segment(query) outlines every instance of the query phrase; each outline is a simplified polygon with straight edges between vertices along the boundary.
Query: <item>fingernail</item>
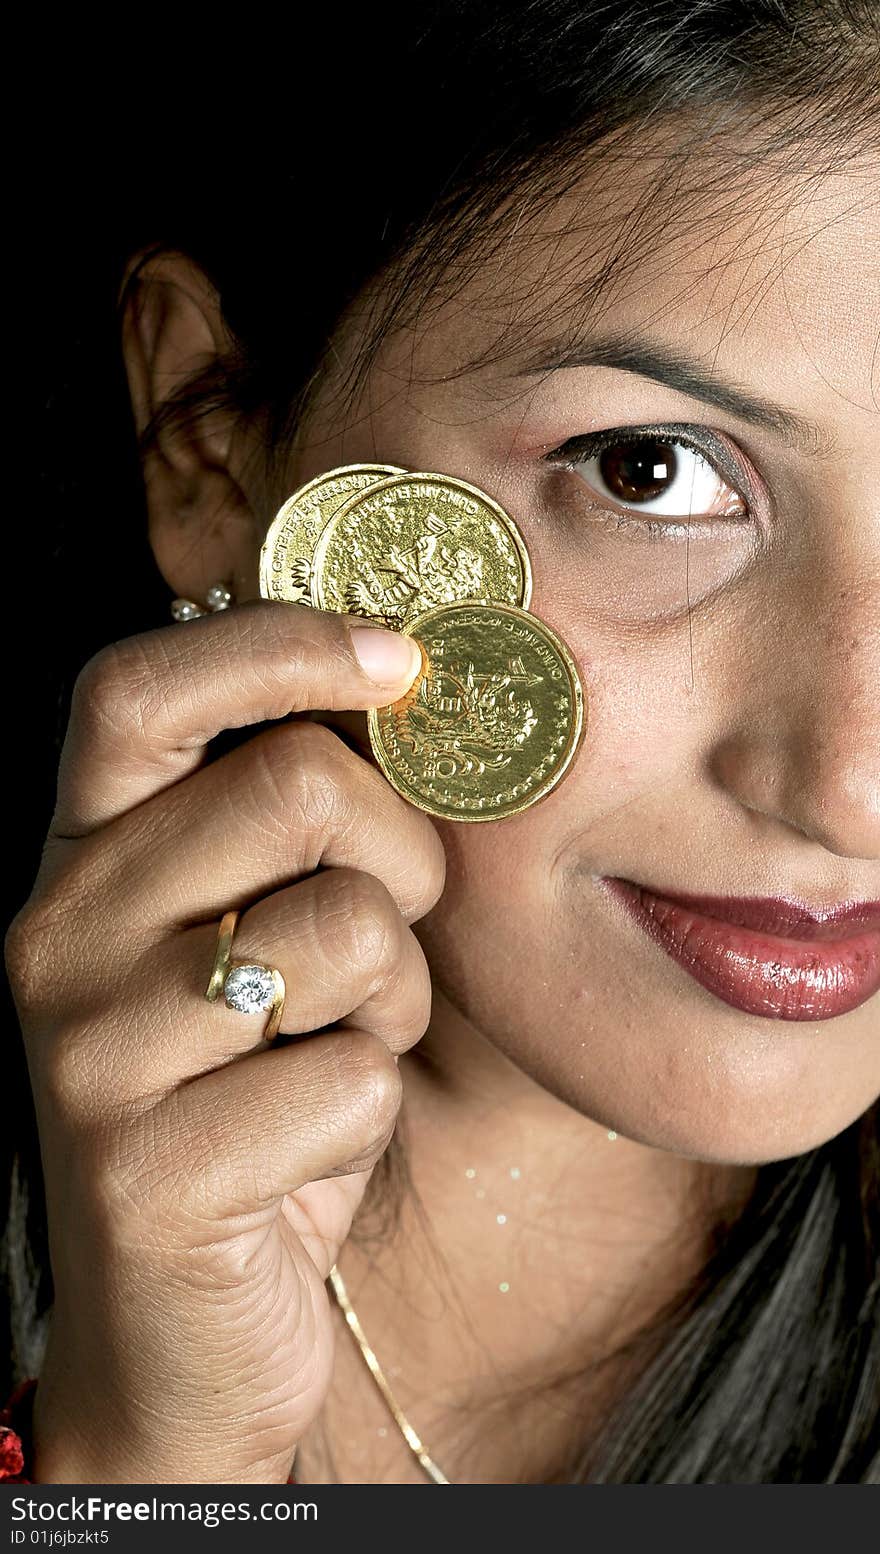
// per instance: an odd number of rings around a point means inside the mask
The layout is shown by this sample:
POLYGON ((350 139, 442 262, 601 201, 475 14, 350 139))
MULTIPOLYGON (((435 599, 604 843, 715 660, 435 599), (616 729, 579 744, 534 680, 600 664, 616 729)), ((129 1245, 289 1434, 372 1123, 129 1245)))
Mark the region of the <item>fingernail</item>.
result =
POLYGON ((411 681, 421 666, 421 654, 415 640, 397 632, 375 627, 356 627, 351 629, 351 638, 357 657, 364 672, 377 683, 384 685, 411 681))

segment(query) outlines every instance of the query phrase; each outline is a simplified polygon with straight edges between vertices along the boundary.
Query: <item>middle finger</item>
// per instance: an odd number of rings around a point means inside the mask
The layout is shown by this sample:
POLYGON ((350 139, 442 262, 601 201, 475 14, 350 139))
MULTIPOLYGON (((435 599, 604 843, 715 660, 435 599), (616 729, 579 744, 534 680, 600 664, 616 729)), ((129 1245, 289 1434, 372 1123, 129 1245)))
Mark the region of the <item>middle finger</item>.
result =
POLYGON ((348 866, 376 876, 387 887, 407 923, 427 913, 443 890, 446 863, 443 843, 427 816, 398 795, 381 773, 322 724, 299 720, 274 726, 114 823, 114 877, 104 888, 119 895, 119 912, 131 912, 132 878, 136 879, 138 924, 148 939, 153 929, 217 919, 232 908, 242 908, 322 866, 348 866))

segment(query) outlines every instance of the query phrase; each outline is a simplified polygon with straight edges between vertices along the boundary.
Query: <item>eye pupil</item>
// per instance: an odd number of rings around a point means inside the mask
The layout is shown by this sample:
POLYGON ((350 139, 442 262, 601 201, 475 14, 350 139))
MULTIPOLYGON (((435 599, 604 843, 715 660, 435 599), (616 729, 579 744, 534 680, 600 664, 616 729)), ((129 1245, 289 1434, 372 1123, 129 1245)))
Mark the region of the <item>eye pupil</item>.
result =
POLYGON ((614 496, 626 501, 650 500, 661 494, 665 486, 675 478, 677 465, 675 451, 671 445, 655 439, 643 439, 637 442, 615 444, 604 449, 599 458, 599 468, 603 479, 614 496))

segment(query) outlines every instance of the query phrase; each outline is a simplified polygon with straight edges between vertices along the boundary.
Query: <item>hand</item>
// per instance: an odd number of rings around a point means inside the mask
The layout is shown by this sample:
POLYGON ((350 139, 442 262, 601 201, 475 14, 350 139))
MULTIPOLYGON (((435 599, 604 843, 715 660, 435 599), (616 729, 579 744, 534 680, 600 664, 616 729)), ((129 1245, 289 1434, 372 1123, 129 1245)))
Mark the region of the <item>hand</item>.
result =
POLYGON ((114 643, 89 663, 77 681, 60 769, 57 805, 34 890, 6 937, 7 966, 24 1033, 43 1154, 55 1298, 47 1354, 34 1401, 34 1472, 38 1482, 286 1482, 297 1442, 322 1406, 333 1371, 333 1332, 325 1280, 345 1240, 373 1168, 391 1138, 402 1094, 396 1058, 423 1035, 430 1017, 431 980, 411 924, 438 901, 445 880, 445 851, 431 822, 324 725, 302 718, 277 723, 210 763, 204 761, 206 743, 221 731, 313 709, 362 709, 396 700, 415 676, 418 655, 397 679, 378 685, 361 668, 349 633, 377 631, 357 618, 263 601, 114 643), (267 1046, 261 1039, 266 1014, 249 1018, 205 999, 220 917, 241 908, 232 956, 278 966, 288 987, 281 1033, 309 1039, 267 1046))

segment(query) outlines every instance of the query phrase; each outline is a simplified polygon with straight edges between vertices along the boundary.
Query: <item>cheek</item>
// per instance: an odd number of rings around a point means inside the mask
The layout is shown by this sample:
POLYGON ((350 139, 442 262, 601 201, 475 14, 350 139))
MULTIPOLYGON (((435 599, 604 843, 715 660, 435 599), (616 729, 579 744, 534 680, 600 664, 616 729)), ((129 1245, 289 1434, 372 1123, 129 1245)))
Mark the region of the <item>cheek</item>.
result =
MULTIPOLYGON (((476 1019, 495 1026, 513 1006, 528 1024, 585 996, 585 976, 597 907, 590 874, 630 873, 648 835, 658 835, 657 814, 650 807, 659 783, 679 771, 662 706, 657 708, 656 737, 647 726, 646 709, 618 677, 619 696, 607 685, 590 697, 588 728, 572 767, 552 793, 517 816, 479 825, 433 820, 445 847, 447 866, 445 889, 434 910, 415 927, 438 983, 476 1019)), ((602 962, 591 966, 590 986, 595 990, 602 962)))
MULTIPOLYGON (((531 811, 503 822, 468 825, 435 821, 446 851, 447 869, 444 892, 433 911, 413 926, 430 965, 434 982, 464 1014, 507 1051, 502 1033, 510 1030, 510 1010, 515 1006, 527 1031, 535 1025, 532 1005, 538 998, 546 973, 536 957, 554 915, 554 880, 551 857, 557 831, 537 821, 538 804, 531 811)), ((559 949, 544 946, 548 966, 552 964, 559 949)))

